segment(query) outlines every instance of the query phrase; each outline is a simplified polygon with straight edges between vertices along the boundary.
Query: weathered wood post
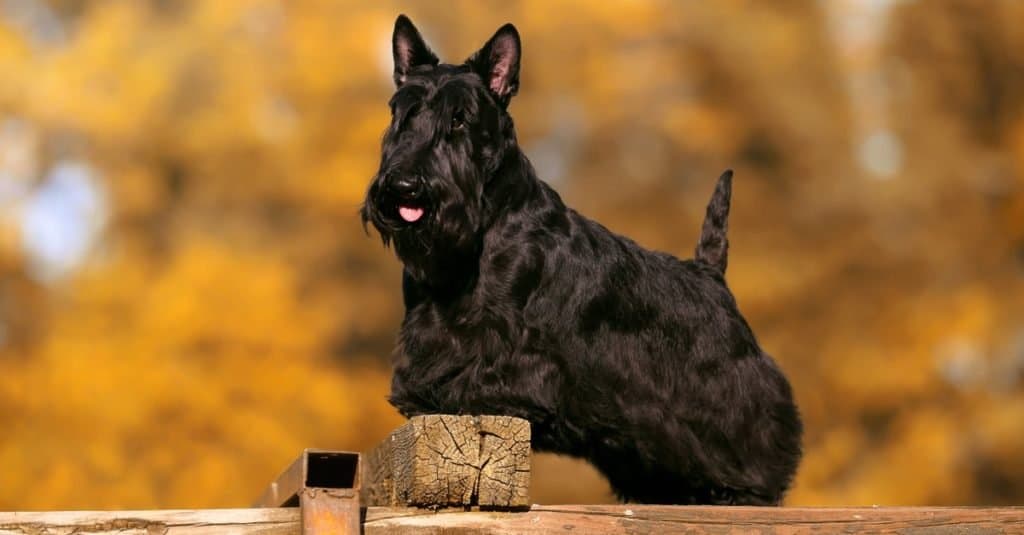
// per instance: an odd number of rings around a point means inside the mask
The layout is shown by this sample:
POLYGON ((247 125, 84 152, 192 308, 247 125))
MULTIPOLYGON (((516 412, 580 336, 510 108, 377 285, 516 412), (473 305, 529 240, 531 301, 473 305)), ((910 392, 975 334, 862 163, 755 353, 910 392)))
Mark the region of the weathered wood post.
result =
POLYGON ((526 420, 505 416, 424 415, 411 418, 406 424, 397 429, 376 449, 364 456, 362 496, 364 503, 371 506, 411 506, 433 508, 478 506, 482 508, 499 509, 525 508, 529 506, 530 460, 530 425, 526 420))

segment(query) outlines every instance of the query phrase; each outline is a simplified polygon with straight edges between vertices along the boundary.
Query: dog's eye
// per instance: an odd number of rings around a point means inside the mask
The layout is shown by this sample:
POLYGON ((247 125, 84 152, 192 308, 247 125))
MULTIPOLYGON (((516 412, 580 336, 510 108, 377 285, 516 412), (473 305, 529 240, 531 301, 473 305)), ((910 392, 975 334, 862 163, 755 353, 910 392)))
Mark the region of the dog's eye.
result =
POLYGON ((465 126, 465 118, 463 112, 460 110, 455 112, 452 116, 451 126, 452 130, 462 130, 465 126))

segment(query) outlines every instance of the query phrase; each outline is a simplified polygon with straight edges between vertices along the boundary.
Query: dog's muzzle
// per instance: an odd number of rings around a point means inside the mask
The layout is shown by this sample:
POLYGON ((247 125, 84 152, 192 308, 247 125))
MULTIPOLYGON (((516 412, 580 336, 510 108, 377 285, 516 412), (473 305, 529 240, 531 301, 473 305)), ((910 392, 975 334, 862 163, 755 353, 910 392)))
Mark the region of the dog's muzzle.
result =
POLYGON ((418 176, 406 176, 390 176, 386 179, 383 193, 386 198, 385 205, 403 222, 411 224, 421 220, 425 213, 426 201, 426 186, 424 180, 418 176))

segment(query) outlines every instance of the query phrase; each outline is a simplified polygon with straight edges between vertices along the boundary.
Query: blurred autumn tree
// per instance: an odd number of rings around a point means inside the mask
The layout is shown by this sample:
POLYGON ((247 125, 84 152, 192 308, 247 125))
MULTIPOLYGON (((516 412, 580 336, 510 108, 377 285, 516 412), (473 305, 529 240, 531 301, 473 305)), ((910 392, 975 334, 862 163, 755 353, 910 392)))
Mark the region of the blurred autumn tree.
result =
MULTIPOLYGON (((375 167, 390 89, 390 29, 397 12, 408 12, 445 59, 460 61, 506 20, 516 23, 524 38, 523 89, 512 106, 523 144, 540 172, 580 210, 651 247, 689 256, 714 176, 724 167, 737 168, 729 280, 748 319, 791 377, 807 421, 807 455, 789 504, 1010 503, 1024 499, 1024 190, 1024 11, 1017 2, 900 2, 886 9, 871 40, 847 33, 858 2, 469 2, 400 4, 329 0, 22 2, 0 6, 0 367, 0 509, 245 505, 303 446, 365 449, 402 420, 387 404, 387 358, 401 315, 397 261, 363 232, 354 214, 375 167)), ((598 476, 581 464, 539 457, 533 495, 539 502, 608 500, 598 476)))

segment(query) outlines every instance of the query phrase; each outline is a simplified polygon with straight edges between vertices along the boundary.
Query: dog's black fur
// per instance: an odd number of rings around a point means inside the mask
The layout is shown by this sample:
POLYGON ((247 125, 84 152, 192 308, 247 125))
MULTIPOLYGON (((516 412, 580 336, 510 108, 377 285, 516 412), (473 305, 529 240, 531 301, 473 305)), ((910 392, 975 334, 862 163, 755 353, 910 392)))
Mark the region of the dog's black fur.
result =
POLYGON ((801 424, 787 380, 771 358, 761 350, 724 281, 731 172, 723 174, 712 197, 694 261, 648 250, 567 208, 554 190, 538 178, 518 145, 507 105, 518 89, 521 46, 516 28, 507 24, 462 65, 441 64, 407 17, 398 17, 393 38, 396 92, 391 100, 392 121, 384 137, 380 170, 370 187, 361 213, 395 249, 404 266, 403 287, 406 312, 395 357, 391 402, 406 416, 428 413, 498 414, 520 416, 532 422, 534 449, 586 458, 604 473, 621 499, 650 503, 778 505, 793 476, 800 456, 801 424))

